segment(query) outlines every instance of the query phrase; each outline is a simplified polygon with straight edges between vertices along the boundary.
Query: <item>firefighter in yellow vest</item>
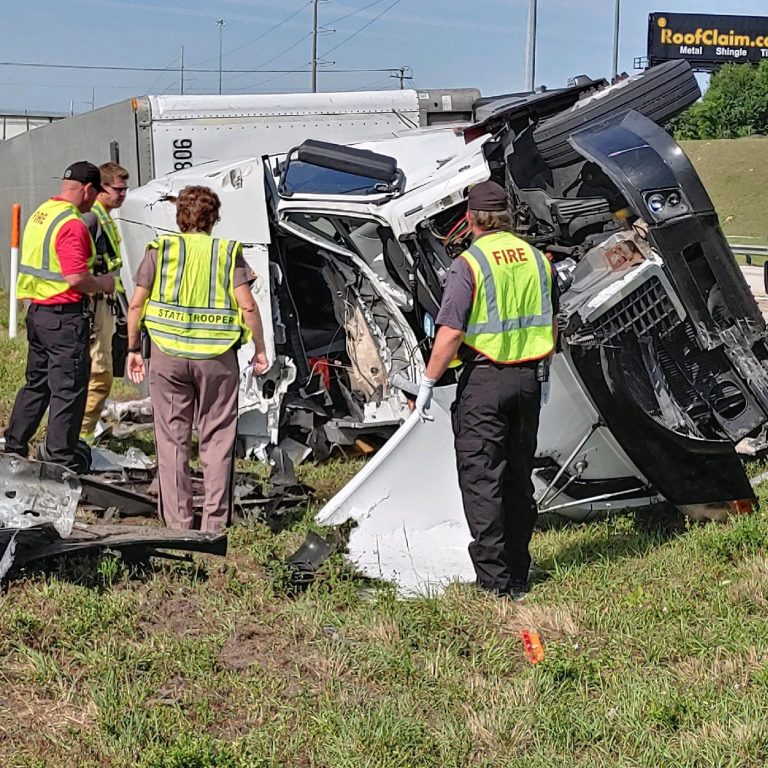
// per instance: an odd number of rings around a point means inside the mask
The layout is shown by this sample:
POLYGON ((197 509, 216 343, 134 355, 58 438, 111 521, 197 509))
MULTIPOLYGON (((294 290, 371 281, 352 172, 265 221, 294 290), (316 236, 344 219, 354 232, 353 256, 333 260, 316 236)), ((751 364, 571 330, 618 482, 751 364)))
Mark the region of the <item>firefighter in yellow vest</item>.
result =
POLYGON ((519 599, 528 592, 528 575, 531 562, 528 547, 537 516, 531 477, 536 446, 542 391, 541 373, 554 352, 556 337, 557 292, 550 263, 540 252, 512 234, 506 194, 500 185, 490 181, 475 185, 469 192, 468 215, 474 242, 452 265, 436 322, 438 330, 425 375, 421 383, 415 406, 422 418, 427 420, 434 386, 457 356, 464 362, 452 414, 459 483, 472 540, 469 551, 476 573, 478 586, 497 595, 519 599))
POLYGON ((119 273, 122 263, 119 233, 110 213, 122 206, 128 190, 129 175, 127 170, 112 161, 99 166, 101 178, 101 191, 90 211, 83 216, 96 247, 97 256, 94 270, 96 274, 112 274, 116 282, 116 292, 112 295, 101 293, 94 295, 91 300, 92 325, 90 343, 91 368, 85 412, 80 437, 90 444, 104 428, 100 423, 100 416, 113 384, 113 341, 117 317, 124 330, 126 301, 119 279, 119 273))
POLYGON ((89 342, 88 294, 114 291, 114 279, 108 275, 94 276, 92 270, 96 251, 81 214, 90 210, 100 189, 99 169, 87 161, 73 163, 65 172, 59 194, 43 203, 31 216, 24 229, 17 287, 17 298, 31 300, 26 321, 28 341, 26 383, 18 393, 5 437, 5 450, 26 457, 30 440, 38 428, 46 409, 50 406, 46 439, 39 452, 41 457, 79 472, 87 471, 89 462, 77 446, 85 406, 90 363, 89 342))
POLYGON ((137 384, 144 380, 145 367, 139 338, 142 323, 151 341, 149 392, 153 406, 161 514, 168 528, 187 529, 194 527, 193 498, 189 464, 192 428, 196 425, 205 492, 200 530, 216 532, 228 523, 232 512, 232 483, 237 426, 239 370, 237 349, 251 337, 256 351, 251 364, 256 375, 265 372, 268 367, 260 315, 249 286, 255 277, 245 262, 240 242, 210 236, 219 217, 220 201, 215 192, 205 186, 184 187, 176 201, 176 218, 181 234, 162 235, 150 244, 134 278, 136 287, 128 309, 128 353, 126 368, 129 378, 137 384))

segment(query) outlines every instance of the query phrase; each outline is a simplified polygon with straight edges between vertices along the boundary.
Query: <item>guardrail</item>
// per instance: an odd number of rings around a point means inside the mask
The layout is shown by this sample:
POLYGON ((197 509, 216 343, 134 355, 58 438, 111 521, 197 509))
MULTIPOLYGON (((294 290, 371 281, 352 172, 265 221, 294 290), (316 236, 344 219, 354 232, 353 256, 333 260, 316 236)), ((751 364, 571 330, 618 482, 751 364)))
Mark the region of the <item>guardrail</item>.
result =
POLYGON ((753 257, 763 257, 768 258, 768 246, 763 246, 729 242, 729 246, 734 254, 744 256, 747 264, 751 266, 753 257))

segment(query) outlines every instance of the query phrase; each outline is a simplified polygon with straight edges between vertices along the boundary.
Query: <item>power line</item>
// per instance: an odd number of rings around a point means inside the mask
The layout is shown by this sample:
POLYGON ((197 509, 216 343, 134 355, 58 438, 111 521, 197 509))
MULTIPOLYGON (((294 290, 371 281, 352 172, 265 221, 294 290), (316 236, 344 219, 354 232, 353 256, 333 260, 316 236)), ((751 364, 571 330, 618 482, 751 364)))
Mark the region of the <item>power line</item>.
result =
POLYGON ((385 0, 374 0, 374 1, 360 8, 335 19, 327 23, 334 24, 351 17, 356 15, 372 7, 379 4, 385 0))
MULTIPOLYGON (((277 80, 289 74, 302 74, 310 72, 311 70, 300 68, 289 70, 282 71, 274 77, 254 83, 244 87, 229 90, 233 93, 240 93, 249 91, 255 88, 277 80)), ((400 67, 391 67, 387 68, 355 69, 331 69, 322 71, 331 74, 370 73, 386 72, 391 73, 399 71, 400 67)), ((307 67, 312 62, 308 62, 301 67, 307 67)))
MULTIPOLYGON (((298 69, 294 70, 286 71, 275 76, 248 86, 234 90, 236 92, 247 92, 281 78, 288 74, 304 73, 311 72, 311 70, 303 69, 298 69)), ((301 66, 304 67, 311 65, 311 61, 301 66)))
MULTIPOLYGON (((179 71, 178 67, 141 67, 97 65, 51 64, 47 63, 2 61, 0 66, 12 67, 45 68, 79 70, 123 71, 136 72, 161 72, 175 73, 179 71)), ((293 70, 242 69, 227 69, 222 72, 232 74, 277 73, 289 72, 293 70)), ((218 73, 219 69, 185 68, 185 72, 196 73, 218 73)))
MULTIPOLYGON (((291 20, 311 5, 312 0, 309 1, 281 21, 264 31, 264 32, 240 45, 225 52, 225 56, 229 56, 262 39, 291 20)), ((216 59, 216 56, 199 62, 192 66, 200 66, 216 59)), ((381 3, 381 0, 376 1, 381 3)))
POLYGON ((401 0, 395 0, 391 4, 384 9, 384 10, 353 33, 344 39, 335 46, 322 54, 323 57, 327 56, 352 39, 369 27, 393 8, 401 2, 401 0))

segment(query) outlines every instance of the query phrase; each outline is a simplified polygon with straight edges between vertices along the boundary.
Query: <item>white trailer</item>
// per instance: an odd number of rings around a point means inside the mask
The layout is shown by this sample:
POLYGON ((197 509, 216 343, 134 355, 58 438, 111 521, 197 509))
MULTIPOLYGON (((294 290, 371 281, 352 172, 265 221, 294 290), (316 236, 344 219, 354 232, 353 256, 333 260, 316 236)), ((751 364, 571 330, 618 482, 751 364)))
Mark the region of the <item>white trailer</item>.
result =
MULTIPOLYGON (((85 159, 98 164, 111 160, 122 164, 131 173, 131 186, 140 186, 160 176, 215 160, 279 154, 309 138, 347 143, 385 136, 431 123, 468 119, 479 92, 475 89, 421 90, 303 94, 148 96, 129 99, 42 127, 0 143, 0 242, 8 242, 11 204, 21 203, 23 220, 43 200, 56 192, 62 171, 73 161, 85 159)), ((9 271, 7 260, 0 260, 0 285, 7 287, 9 271)))

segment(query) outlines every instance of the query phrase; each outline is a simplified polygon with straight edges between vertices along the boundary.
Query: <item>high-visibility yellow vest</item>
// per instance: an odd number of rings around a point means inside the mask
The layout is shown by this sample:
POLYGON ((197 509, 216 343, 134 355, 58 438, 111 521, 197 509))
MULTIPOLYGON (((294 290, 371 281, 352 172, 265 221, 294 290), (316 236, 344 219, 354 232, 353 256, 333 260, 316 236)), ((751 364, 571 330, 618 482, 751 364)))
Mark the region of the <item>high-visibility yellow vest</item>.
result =
MULTIPOLYGON (((121 246, 121 238, 114 221, 101 202, 97 200, 93 205, 91 210, 96 216, 103 231, 111 246, 112 252, 103 254, 106 266, 108 272, 116 272, 122 267, 121 246)), ((118 274, 115 278, 115 290, 118 292, 124 292, 124 287, 118 274)))
MULTIPOLYGON (((62 227, 67 223, 75 219, 83 219, 77 207, 66 201, 50 199, 38 207, 25 225, 17 283, 17 298, 23 299, 46 300, 68 290, 70 286, 62 277, 60 261, 56 249, 56 239, 62 227)), ((91 254, 88 260, 88 269, 91 270, 96 256, 95 246, 91 238, 91 254)))
POLYGON ((148 244, 147 249, 156 249, 158 254, 156 275, 149 299, 145 305, 143 322, 152 340, 160 350, 172 356, 200 359, 211 358, 223 354, 238 342, 250 338, 234 295, 234 274, 236 257, 241 253, 242 245, 238 241, 215 238, 202 233, 165 235, 148 244))
POLYGON ((475 292, 464 343, 491 360, 505 364, 541 359, 551 353, 554 347, 551 266, 541 252, 508 232, 493 232, 478 238, 468 250, 461 254, 471 268, 474 278, 475 292))
POLYGON ((112 248, 112 253, 104 254, 106 262, 107 269, 110 273, 122 268, 121 247, 120 249, 121 239, 114 221, 101 202, 97 200, 93 205, 91 210, 96 216, 112 248))

